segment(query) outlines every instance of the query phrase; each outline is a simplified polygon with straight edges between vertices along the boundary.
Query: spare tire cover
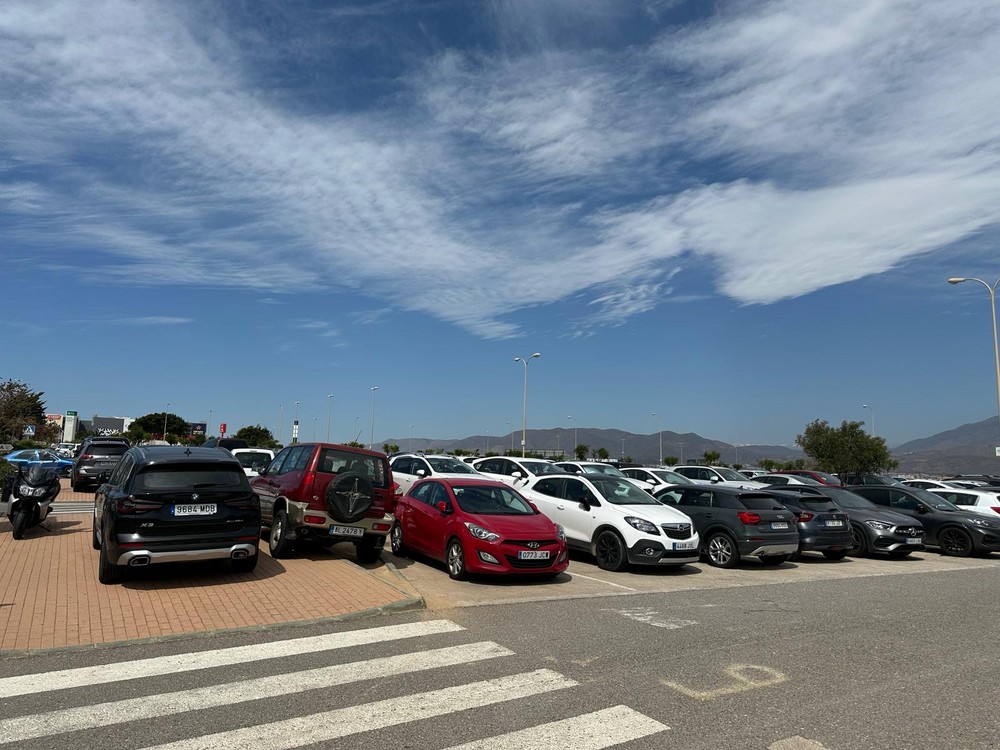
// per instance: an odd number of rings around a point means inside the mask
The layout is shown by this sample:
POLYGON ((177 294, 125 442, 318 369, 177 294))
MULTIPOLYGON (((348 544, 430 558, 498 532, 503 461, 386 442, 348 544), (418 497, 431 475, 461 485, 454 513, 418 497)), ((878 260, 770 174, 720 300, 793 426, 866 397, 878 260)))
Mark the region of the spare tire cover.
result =
POLYGON ((325 503, 328 511, 335 521, 342 523, 355 523, 366 515, 373 502, 373 488, 371 482, 365 477, 355 472, 347 472, 339 475, 328 486, 325 497, 325 503))

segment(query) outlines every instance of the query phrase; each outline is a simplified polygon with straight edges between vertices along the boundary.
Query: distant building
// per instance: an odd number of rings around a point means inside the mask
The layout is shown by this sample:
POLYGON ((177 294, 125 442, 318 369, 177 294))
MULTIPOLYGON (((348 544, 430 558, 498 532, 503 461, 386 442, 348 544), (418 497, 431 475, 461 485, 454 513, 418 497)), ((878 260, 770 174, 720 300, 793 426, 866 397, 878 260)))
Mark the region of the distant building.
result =
POLYGON ((102 436, 106 436, 124 434, 135 420, 133 417, 116 417, 118 416, 104 417, 95 414, 90 421, 90 429, 95 435, 102 436))

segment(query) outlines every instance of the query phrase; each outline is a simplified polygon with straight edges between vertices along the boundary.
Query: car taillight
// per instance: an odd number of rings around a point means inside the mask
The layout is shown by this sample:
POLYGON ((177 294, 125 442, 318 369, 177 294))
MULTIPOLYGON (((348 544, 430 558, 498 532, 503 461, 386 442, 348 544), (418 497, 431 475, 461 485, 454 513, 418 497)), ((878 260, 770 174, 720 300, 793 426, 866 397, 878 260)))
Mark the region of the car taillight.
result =
POLYGON ((761 519, 759 514, 745 511, 741 511, 737 513, 737 515, 741 522, 748 525, 754 525, 759 523, 761 519))
POLYGON ((394 481, 392 489, 393 489, 393 494, 394 500, 398 501, 402 497, 403 493, 401 485, 399 483, 394 481))
POLYGON ((116 502, 116 510, 119 515, 128 515, 156 510, 161 507, 161 503, 137 501, 135 497, 130 495, 130 496, 118 498, 116 502))
POLYGON ((310 471, 306 473, 303 484, 303 494, 302 498, 308 502, 312 500, 312 494, 315 481, 315 472, 310 471))
POLYGON ((994 511, 998 513, 1000 513, 1000 507, 994 506, 991 509, 994 511))
POLYGON ((93 456, 85 453, 80 456, 81 461, 82 460, 88 460, 92 458, 93 458, 93 456))
POLYGON ((320 525, 324 524, 326 519, 322 516, 309 515, 305 515, 303 520, 307 523, 316 524, 320 525))
POLYGON ((811 520, 815 516, 810 512, 804 511, 797 514, 798 520, 800 522, 807 522, 811 520))

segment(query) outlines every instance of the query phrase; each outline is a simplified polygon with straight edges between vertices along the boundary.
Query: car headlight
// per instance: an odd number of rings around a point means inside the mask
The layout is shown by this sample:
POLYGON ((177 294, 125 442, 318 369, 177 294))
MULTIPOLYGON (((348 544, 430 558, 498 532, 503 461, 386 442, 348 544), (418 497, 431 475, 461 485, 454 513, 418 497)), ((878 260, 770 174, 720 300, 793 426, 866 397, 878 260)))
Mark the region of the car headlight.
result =
POLYGON ((565 541, 566 537, 565 531, 564 527, 560 524, 556 524, 557 534, 557 539, 565 541))
POLYGON ((891 530, 894 526, 891 524, 882 522, 874 520, 868 520, 864 522, 870 527, 877 530, 891 530))
POLYGON ((493 542, 497 541, 501 538, 499 534, 490 531, 470 522, 464 522, 471 535, 476 538, 484 541, 493 542))
POLYGON ((995 524, 986 519, 975 518, 971 518, 970 521, 973 524, 980 527, 992 529, 997 530, 998 528, 995 524))
POLYGON ((19 486, 18 496, 23 497, 32 497, 44 495, 45 488, 39 487, 38 488, 23 484, 19 486))
POLYGON ((629 516, 625 517, 625 521, 634 528, 644 533, 652 535, 660 535, 659 529, 652 523, 644 519, 636 517, 629 516))

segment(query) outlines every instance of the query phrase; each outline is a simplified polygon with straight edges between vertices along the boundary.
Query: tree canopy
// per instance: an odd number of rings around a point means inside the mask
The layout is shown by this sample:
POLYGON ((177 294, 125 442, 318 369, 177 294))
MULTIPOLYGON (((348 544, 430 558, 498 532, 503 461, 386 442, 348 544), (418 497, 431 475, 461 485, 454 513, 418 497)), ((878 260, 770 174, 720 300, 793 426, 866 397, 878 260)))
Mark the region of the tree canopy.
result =
POLYGON ((23 382, 10 379, 0 384, 0 435, 6 443, 21 440, 26 425, 35 425, 36 431, 45 424, 45 403, 43 399, 44 393, 33 391, 23 382))
POLYGON ((271 449, 275 449, 280 447, 269 429, 259 424, 241 427, 233 436, 234 438, 246 440, 250 446, 271 449))
POLYGON ((147 414, 134 420, 133 425, 137 425, 146 435, 159 436, 164 436, 164 422, 166 417, 166 435, 187 435, 189 428, 188 422, 177 414, 160 412, 147 414))
POLYGON ((796 437, 796 443, 817 463, 820 470, 838 474, 853 473, 876 473, 894 468, 897 464, 891 457, 887 446, 883 438, 872 436, 864 431, 862 422, 843 421, 840 427, 833 427, 824 420, 815 420, 806 426, 804 432, 796 437))

